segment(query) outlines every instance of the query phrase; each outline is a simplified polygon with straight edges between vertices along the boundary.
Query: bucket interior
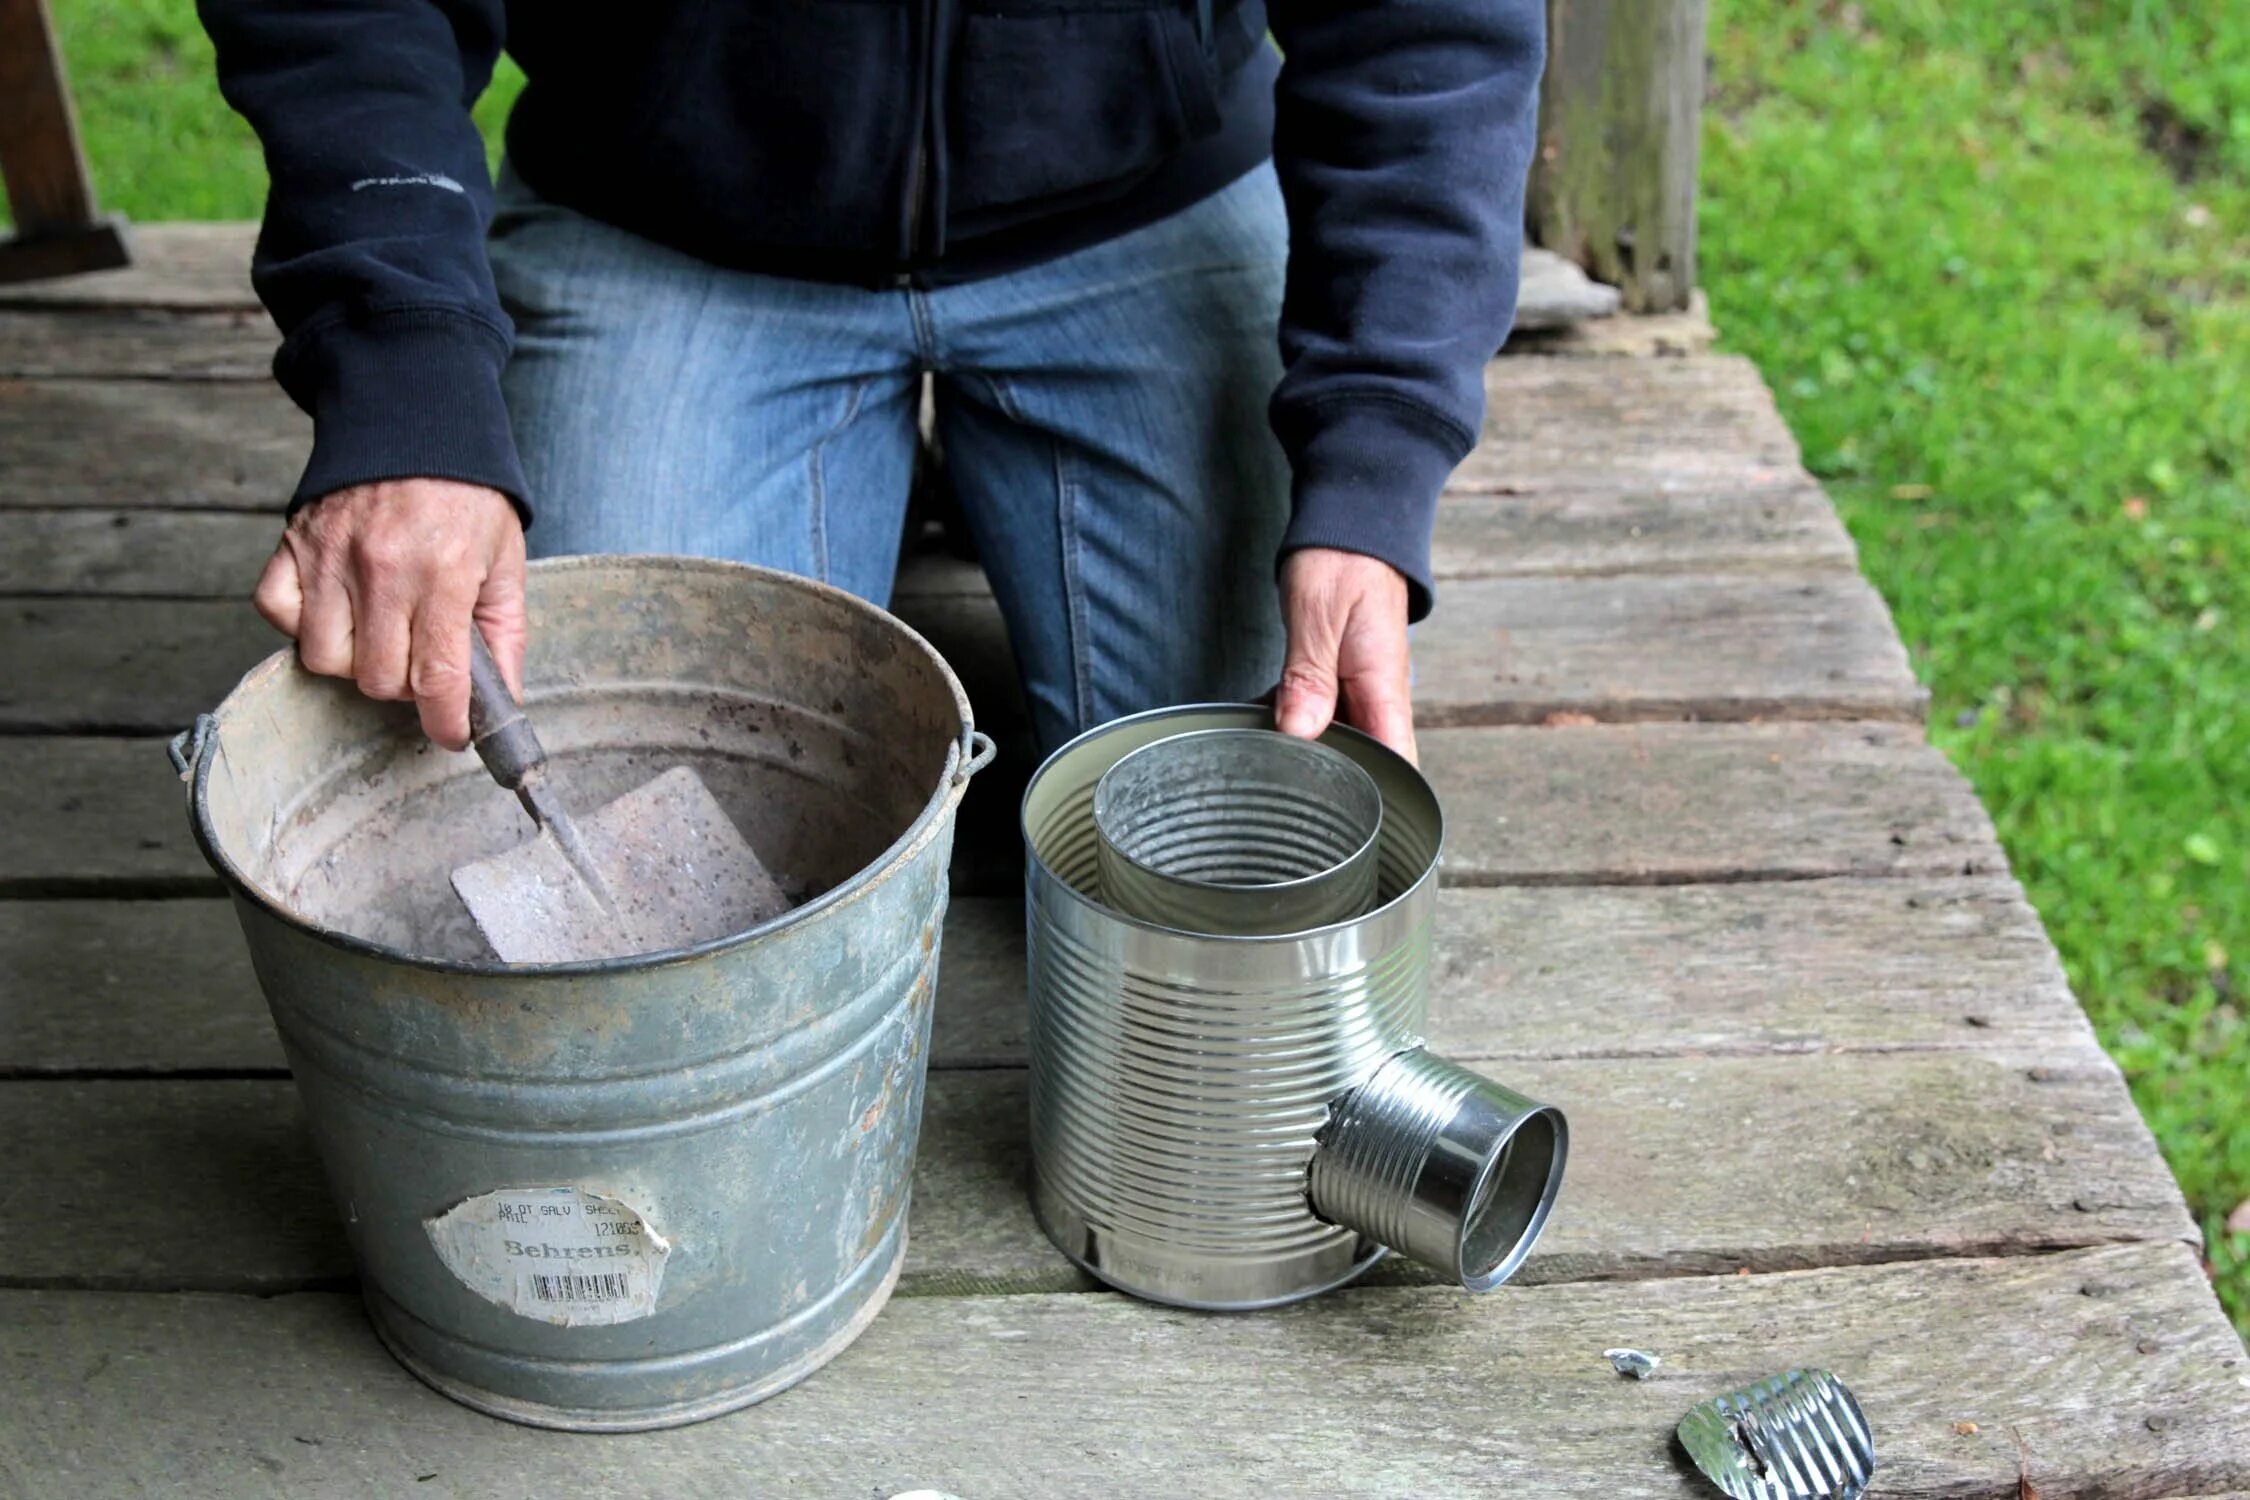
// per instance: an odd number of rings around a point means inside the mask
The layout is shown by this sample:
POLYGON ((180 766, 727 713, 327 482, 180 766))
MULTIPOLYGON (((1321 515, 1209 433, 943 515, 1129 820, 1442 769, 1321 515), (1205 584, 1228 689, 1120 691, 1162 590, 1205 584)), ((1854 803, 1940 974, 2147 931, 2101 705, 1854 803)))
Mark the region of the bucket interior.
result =
MULTIPOLYGON (((890 616, 837 590, 775 572, 696 559, 562 558, 531 565, 526 702, 564 796, 581 816, 678 764, 699 775, 795 904, 811 901, 874 863, 942 797, 968 722, 968 703, 943 660, 890 616)), ((473 752, 442 752, 421 736, 412 705, 370 703, 348 682, 312 676, 283 653, 251 672, 219 711, 200 814, 202 836, 223 867, 257 896, 308 923, 424 958, 494 962, 448 880, 452 868, 514 848, 534 830, 512 795, 494 785, 473 752)))

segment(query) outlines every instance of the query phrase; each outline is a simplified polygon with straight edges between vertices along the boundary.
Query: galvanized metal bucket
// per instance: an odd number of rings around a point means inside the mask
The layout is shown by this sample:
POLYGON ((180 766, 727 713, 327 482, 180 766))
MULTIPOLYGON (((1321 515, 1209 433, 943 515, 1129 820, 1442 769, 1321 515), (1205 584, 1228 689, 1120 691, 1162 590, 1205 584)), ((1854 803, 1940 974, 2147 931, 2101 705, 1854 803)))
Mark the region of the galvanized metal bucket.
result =
POLYGON ((579 558, 531 566, 529 694, 559 779, 590 807, 677 763, 696 769, 800 905, 753 930, 690 949, 595 963, 506 968, 489 956, 447 885, 447 870, 520 841, 530 826, 472 756, 433 750, 406 706, 375 704, 277 654, 176 745, 198 842, 229 888, 359 1267, 375 1329, 406 1367, 445 1393, 490 1413, 543 1426, 616 1431, 690 1422, 756 1401, 802 1379, 849 1343, 885 1302, 902 1260, 955 812, 968 778, 990 753, 952 671, 923 640, 884 612, 826 586, 765 570, 682 558, 579 558))
POLYGON ((1245 704, 1165 709, 1104 725, 1061 748, 1036 773, 1023 800, 1029 944, 1033 1202, 1043 1229, 1067 1256, 1111 1286, 1158 1301, 1206 1309, 1247 1309, 1294 1301, 1352 1280, 1394 1248, 1481 1292, 1515 1273, 1548 1219, 1567 1157, 1567 1125, 1560 1114, 1423 1048, 1444 818, 1434 792, 1413 766, 1369 737, 1339 725, 1322 738, 1372 777, 1382 797, 1377 904, 1363 914, 1305 932, 1250 936, 1188 931, 1131 917, 1101 900, 1093 794, 1103 775, 1128 754, 1175 735, 1270 726, 1271 710, 1245 704))

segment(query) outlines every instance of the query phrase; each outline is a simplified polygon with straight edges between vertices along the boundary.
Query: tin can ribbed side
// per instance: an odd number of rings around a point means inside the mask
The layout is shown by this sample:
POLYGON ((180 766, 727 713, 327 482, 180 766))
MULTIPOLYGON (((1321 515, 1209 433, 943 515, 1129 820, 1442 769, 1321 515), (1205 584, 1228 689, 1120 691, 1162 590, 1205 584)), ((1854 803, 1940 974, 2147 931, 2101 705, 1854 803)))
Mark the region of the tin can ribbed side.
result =
POLYGON ((1420 1052, 1398 1058, 1384 1073, 1337 1102, 1335 1116, 1310 1164, 1309 1185, 1313 1201, 1332 1219, 1357 1225, 1386 1245, 1399 1246, 1410 1242, 1409 1214, 1416 1200, 1415 1185, 1441 1131, 1482 1081, 1475 1074, 1420 1052))
POLYGON ((1173 1249, 1258 1258, 1354 1237, 1312 1216, 1305 1196, 1306 1166, 1330 1102, 1417 1033, 1426 1009, 1431 924, 1425 915, 1398 943, 1345 971, 1309 978, 1280 973, 1267 982, 1190 983, 1139 970, 1077 938, 1035 901, 1031 921, 1034 1148, 1043 1182, 1095 1229, 1152 1236, 1173 1249))

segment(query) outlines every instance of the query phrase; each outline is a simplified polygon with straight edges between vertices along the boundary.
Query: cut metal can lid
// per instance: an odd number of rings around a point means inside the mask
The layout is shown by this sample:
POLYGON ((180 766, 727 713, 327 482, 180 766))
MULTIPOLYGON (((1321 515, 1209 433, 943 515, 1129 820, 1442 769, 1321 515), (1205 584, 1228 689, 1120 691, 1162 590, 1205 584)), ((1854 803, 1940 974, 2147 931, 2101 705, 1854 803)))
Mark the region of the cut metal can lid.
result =
POLYGON ((1830 1371, 1793 1369, 1701 1403, 1688 1412, 1676 1430, 1683 1449, 1709 1479, 1734 1500, 1862 1500, 1876 1465, 1872 1434, 1858 1400, 1830 1371))

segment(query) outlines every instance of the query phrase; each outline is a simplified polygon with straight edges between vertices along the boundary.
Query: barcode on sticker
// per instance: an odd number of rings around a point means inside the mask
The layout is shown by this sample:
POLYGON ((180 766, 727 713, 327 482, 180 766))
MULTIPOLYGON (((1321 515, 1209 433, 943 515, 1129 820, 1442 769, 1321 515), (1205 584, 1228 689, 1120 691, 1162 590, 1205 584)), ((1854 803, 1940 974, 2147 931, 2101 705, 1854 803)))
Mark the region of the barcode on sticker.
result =
POLYGON ((534 1296, 542 1302, 605 1302, 626 1300, 631 1294, 627 1276, 621 1273, 569 1274, 534 1274, 527 1277, 534 1296))

